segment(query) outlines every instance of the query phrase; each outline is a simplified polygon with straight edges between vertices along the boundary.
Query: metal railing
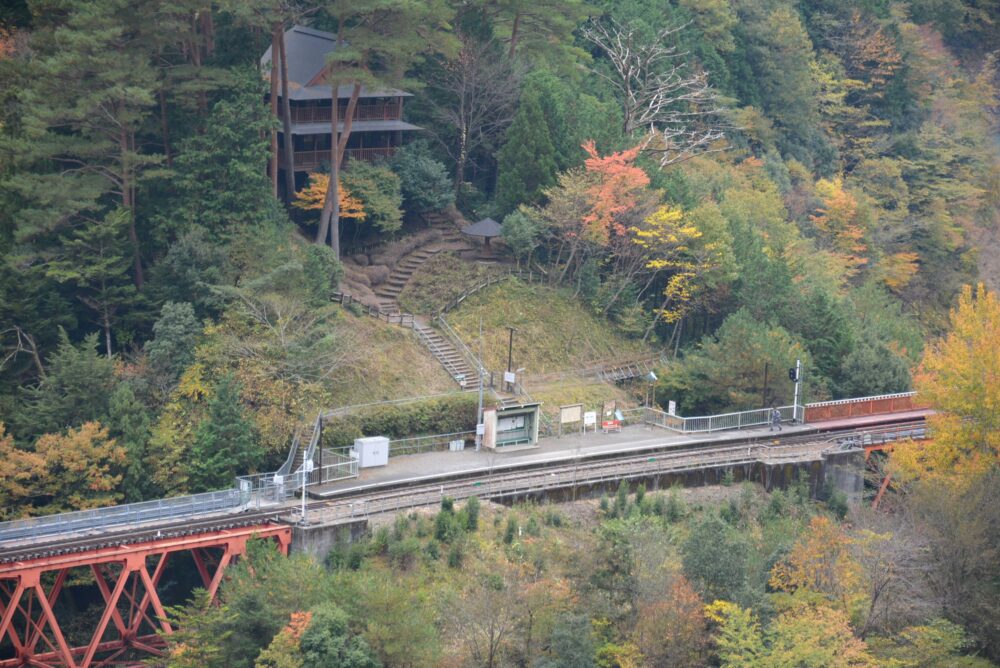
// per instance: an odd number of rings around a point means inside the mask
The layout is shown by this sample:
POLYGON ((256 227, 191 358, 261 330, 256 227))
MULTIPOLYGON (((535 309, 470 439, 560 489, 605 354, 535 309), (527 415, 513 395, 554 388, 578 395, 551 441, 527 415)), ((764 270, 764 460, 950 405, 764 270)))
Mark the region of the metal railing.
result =
MULTIPOLYGON (((368 103, 358 102, 355 107, 353 121, 370 121, 397 120, 401 118, 402 105, 399 100, 387 103, 368 103)), ((292 121, 296 123, 307 123, 328 122, 332 121, 332 106, 291 106, 291 113, 292 121)), ((345 120, 347 109, 347 104, 338 106, 338 118, 341 123, 345 120)))
POLYGON ((434 317, 434 322, 439 325, 444 338, 450 343, 464 359, 469 368, 475 373, 480 373, 484 383, 489 373, 482 361, 469 349, 456 332, 450 325, 444 317, 442 313, 434 317))
MULTIPOLYGON (((449 350, 431 338, 429 334, 434 331, 416 325, 413 329, 417 334, 423 344, 456 382, 464 389, 466 389, 466 370, 449 359, 449 350)), ((441 341, 448 345, 454 353, 454 349, 443 337, 441 341)))
MULTIPOLYGON (((664 428, 683 433, 702 433, 767 425, 771 423, 771 416, 773 409, 769 408, 707 416, 684 417, 667 413, 661 410, 649 407, 643 407, 622 412, 626 417, 626 424, 639 422, 664 428)), ((802 407, 784 406, 777 408, 781 415, 782 423, 797 420, 802 407)))
POLYGON ((144 523, 239 508, 245 504, 244 498, 236 488, 218 491, 114 506, 11 521, 0 523, 0 542, 29 538, 37 538, 59 534, 101 530, 114 527, 137 526, 144 523))
POLYGON ((461 439, 467 444, 475 442, 475 431, 457 432, 389 440, 389 457, 434 451, 447 449, 451 442, 461 439))
POLYGON ((324 449, 322 458, 323 466, 316 469, 306 482, 307 485, 322 484, 358 477, 358 467, 359 463, 357 459, 346 455, 324 449))

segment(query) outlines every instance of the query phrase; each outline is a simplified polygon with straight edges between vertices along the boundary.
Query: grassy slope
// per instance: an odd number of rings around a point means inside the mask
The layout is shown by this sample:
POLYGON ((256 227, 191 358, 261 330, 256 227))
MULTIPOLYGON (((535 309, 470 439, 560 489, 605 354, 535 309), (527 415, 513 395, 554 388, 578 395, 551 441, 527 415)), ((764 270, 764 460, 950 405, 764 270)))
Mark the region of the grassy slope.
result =
POLYGON ((517 280, 510 280, 484 290, 470 297, 457 309, 447 316, 448 321, 474 352, 479 350, 479 320, 483 319, 483 357, 488 369, 506 369, 508 349, 508 325, 518 328, 514 338, 513 364, 515 368, 525 368, 528 374, 539 374, 585 367, 594 362, 611 358, 636 357, 649 352, 640 342, 627 339, 616 332, 608 321, 596 317, 567 291, 546 286, 525 284, 517 280))
POLYGON ((586 379, 569 379, 549 384, 537 389, 529 385, 528 389, 533 399, 542 402, 542 410, 554 423, 558 418, 559 406, 583 403, 585 411, 597 411, 600 416, 605 402, 616 401, 619 409, 629 408, 641 405, 641 399, 626 386, 586 379))
POLYGON ((350 369, 338 375, 333 385, 334 406, 346 405, 413 396, 419 396, 452 391, 458 388, 441 366, 411 332, 396 325, 390 325, 367 316, 358 316, 345 312, 343 326, 349 328, 355 341, 357 359, 350 369))
POLYGON ((452 253, 439 253, 426 262, 414 275, 399 296, 398 300, 402 311, 417 314, 432 314, 449 301, 455 298, 465 289, 485 277, 490 270, 488 267, 461 260, 452 253))

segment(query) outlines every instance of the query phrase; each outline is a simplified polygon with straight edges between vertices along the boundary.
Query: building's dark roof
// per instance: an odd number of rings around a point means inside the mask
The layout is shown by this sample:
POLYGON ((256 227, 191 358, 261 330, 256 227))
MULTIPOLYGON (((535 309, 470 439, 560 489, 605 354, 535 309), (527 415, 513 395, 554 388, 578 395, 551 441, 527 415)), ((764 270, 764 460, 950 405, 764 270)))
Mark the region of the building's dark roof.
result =
MULTIPOLYGON (((289 100, 329 99, 331 92, 329 85, 308 85, 322 73, 326 63, 326 56, 335 48, 336 36, 331 33, 296 25, 285 31, 285 48, 288 58, 289 100)), ((376 91, 369 91, 363 88, 360 96, 365 97, 407 96, 410 95, 398 90, 376 91)), ((272 58, 272 51, 270 45, 261 58, 260 62, 263 70, 268 72, 272 58)), ((350 98, 352 86, 339 86, 338 91, 338 98, 350 98)))
POLYGON ((461 230, 464 234, 471 236, 494 237, 501 236, 502 228, 500 224, 491 218, 486 218, 466 227, 461 230))
MULTIPOLYGON (((399 131, 408 131, 419 130, 423 128, 398 120, 388 120, 386 121, 354 121, 352 125, 352 132, 399 131)), ((329 135, 331 131, 331 124, 327 122, 320 122, 316 123, 297 123, 292 125, 292 135, 315 135, 324 134, 329 135)), ((342 121, 338 127, 343 128, 342 121)))

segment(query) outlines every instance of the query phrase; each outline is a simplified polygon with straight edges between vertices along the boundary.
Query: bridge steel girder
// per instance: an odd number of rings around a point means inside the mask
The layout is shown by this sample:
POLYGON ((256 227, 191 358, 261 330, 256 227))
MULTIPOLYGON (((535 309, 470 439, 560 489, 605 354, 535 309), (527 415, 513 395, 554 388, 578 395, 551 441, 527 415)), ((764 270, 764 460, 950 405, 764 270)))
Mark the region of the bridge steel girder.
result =
POLYGON ((24 666, 62 666, 66 668, 141 665, 143 658, 125 657, 126 653, 150 656, 162 655, 165 644, 161 635, 172 633, 158 591, 160 580, 171 555, 187 551, 196 563, 203 585, 214 601, 226 567, 245 552, 248 539, 259 538, 275 540, 282 554, 287 554, 291 543, 291 526, 269 522, 263 525, 213 530, 200 533, 83 550, 0 564, 0 646, 7 640, 14 653, 7 651, 0 658, 0 668, 20 668, 24 666), (55 609, 70 570, 76 568, 89 568, 105 605, 89 642, 79 646, 69 646, 55 609), (217 564, 207 564, 205 549, 222 550, 217 564))

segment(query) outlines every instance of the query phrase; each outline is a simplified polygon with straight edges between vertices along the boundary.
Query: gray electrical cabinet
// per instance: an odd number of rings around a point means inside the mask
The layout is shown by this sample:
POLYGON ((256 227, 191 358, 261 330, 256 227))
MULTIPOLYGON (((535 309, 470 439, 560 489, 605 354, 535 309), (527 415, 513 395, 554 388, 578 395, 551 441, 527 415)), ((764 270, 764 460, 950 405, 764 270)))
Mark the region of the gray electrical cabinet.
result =
POLYGON ((366 437, 355 439, 353 451, 352 455, 358 459, 358 467, 361 468, 384 466, 388 464, 389 440, 387 437, 375 436, 377 437, 366 437))

